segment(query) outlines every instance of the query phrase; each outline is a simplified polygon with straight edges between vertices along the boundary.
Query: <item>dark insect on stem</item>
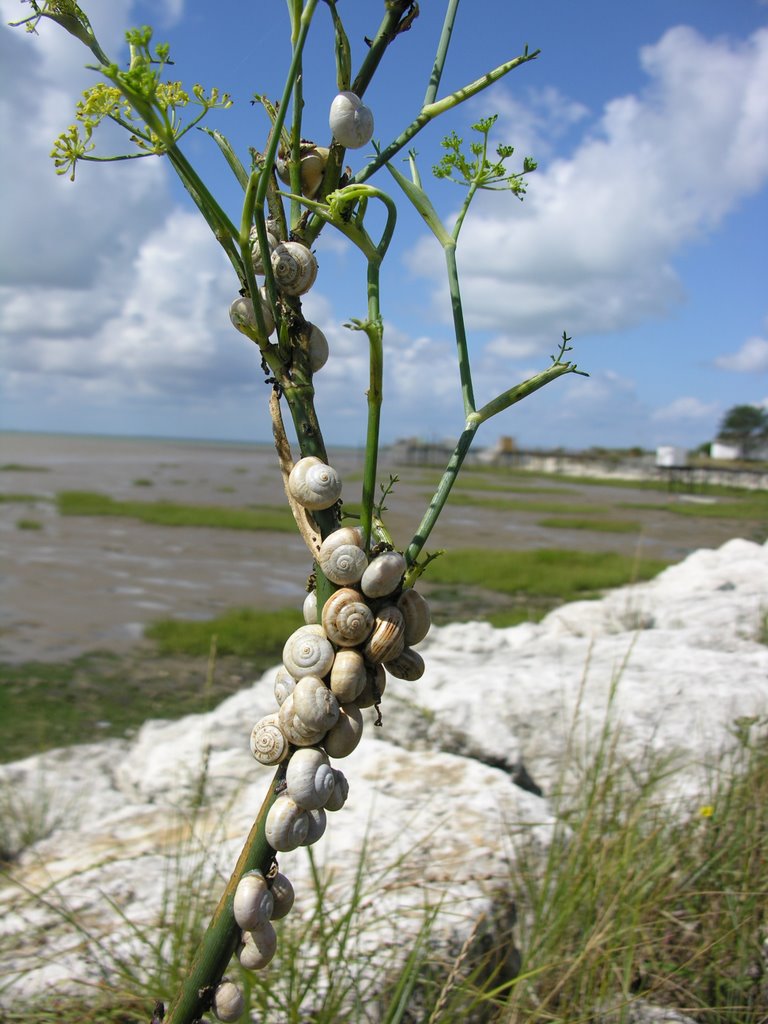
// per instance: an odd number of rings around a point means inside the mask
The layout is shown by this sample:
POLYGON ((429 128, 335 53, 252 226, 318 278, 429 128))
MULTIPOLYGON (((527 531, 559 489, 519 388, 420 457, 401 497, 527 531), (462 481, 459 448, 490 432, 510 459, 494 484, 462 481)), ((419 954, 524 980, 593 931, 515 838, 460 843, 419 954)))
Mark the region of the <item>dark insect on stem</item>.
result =
POLYGON ((164 1003, 159 999, 155 1004, 150 1024, 161 1024, 165 1016, 165 1008, 164 1003))

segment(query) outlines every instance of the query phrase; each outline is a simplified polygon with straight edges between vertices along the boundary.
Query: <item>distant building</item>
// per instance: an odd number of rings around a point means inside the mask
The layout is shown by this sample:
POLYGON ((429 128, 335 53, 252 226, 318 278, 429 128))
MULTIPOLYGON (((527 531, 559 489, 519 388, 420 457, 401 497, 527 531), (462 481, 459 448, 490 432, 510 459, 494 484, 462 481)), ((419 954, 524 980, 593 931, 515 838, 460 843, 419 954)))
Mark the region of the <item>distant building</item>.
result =
POLYGON ((686 449, 678 446, 668 445, 657 446, 656 453, 656 466, 663 468, 673 468, 684 467, 688 465, 688 453, 686 449))
POLYGON ((710 447, 710 458, 718 460, 736 460, 742 458, 742 451, 741 446, 720 441, 713 441, 710 447))

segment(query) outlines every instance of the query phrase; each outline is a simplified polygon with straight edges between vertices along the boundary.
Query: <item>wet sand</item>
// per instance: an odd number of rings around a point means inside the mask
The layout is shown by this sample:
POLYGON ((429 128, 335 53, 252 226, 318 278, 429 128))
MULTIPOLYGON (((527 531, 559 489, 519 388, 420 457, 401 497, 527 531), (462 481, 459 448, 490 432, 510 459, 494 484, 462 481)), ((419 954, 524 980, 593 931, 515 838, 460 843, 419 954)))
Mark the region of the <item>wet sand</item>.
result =
MULTIPOLYGON (((41 499, 0 503, 0 557, 4 566, 0 618, 0 661, 63 660, 89 650, 127 651, 140 642, 146 624, 161 617, 209 618, 232 606, 267 608, 300 606, 312 561, 297 534, 156 526, 121 518, 60 516, 53 500, 58 492, 78 489, 98 492, 119 499, 241 506, 284 504, 282 483, 272 447, 265 445, 43 435, 4 434, 0 436, 0 494, 37 496, 41 499), (25 519, 39 524, 39 529, 19 527, 25 519)), ((541 514, 449 504, 427 548, 486 547, 509 549, 556 547, 646 555, 676 562, 695 548, 716 546, 734 535, 732 524, 717 520, 694 520, 655 511, 626 510, 626 518, 642 522, 642 533, 608 534, 543 528, 541 514)), ((437 472, 427 468, 389 466, 384 452, 379 477, 398 471, 401 479, 388 503, 387 523, 397 541, 405 547, 426 508, 437 472)), ((564 515, 573 504, 599 507, 619 501, 653 504, 667 499, 657 492, 582 485, 537 475, 529 484, 552 488, 551 500, 562 501, 564 515)), ((345 481, 345 498, 358 502, 363 461, 362 451, 332 451, 329 456, 345 481)), ((512 494, 527 482, 512 478, 510 499, 547 499, 547 494, 512 494)), ((502 495, 477 491, 482 498, 502 495)))

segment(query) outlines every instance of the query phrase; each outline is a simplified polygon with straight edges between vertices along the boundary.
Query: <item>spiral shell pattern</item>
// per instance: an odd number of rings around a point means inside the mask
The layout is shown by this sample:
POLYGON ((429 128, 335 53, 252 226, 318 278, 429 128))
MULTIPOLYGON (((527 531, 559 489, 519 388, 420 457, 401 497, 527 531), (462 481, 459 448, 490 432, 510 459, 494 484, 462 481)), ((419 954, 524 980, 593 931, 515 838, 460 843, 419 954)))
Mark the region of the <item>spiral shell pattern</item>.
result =
POLYGON ((280 726, 277 714, 271 714, 263 718, 254 725, 250 739, 250 747, 253 757, 263 765, 275 765, 281 762, 288 756, 290 748, 288 740, 280 726))
POLYGON ((270 920, 274 907, 274 898, 267 884, 264 874, 258 869, 244 874, 241 878, 236 889, 233 902, 233 913, 238 926, 242 929, 247 930, 256 928, 270 920))
POLYGON ((325 576, 333 582, 341 586, 359 582, 366 568, 368 561, 364 551, 355 544, 340 544, 328 545, 335 535, 331 534, 323 543, 318 554, 317 561, 325 576))
POLYGON ((309 826, 308 812, 299 807, 292 799, 285 794, 281 794, 270 808, 267 814, 265 822, 265 837, 270 846, 278 852, 288 852, 299 847, 307 837, 309 826))
POLYGON ((401 612, 393 605, 388 605, 380 609, 375 621, 373 630, 364 648, 364 656, 373 663, 387 662, 395 658, 402 652, 404 645, 404 621, 401 612))
POLYGON ((405 628, 405 645, 412 646, 425 638, 431 626, 431 616, 427 602, 422 596, 413 589, 408 589, 403 592, 397 602, 397 606, 403 615, 405 628))
POLYGON ((278 244, 271 253, 271 261, 275 282, 278 289, 286 294, 296 296, 304 294, 311 288, 316 278, 318 268, 316 259, 311 251, 301 243, 293 241, 289 241, 278 244))
POLYGON ((322 614, 323 627, 329 639, 334 643, 343 647, 354 647, 366 641, 374 625, 374 614, 357 592, 350 588, 342 588, 334 593, 325 603, 322 614))
POLYGON ((297 629, 287 640, 283 650, 283 664, 287 671, 297 680, 308 675, 323 676, 330 671, 334 658, 334 651, 323 627, 319 625, 305 625, 297 629))
POLYGON ((246 970, 260 970, 267 966, 273 958, 276 951, 277 941, 275 930, 271 923, 268 921, 255 928, 244 931, 243 937, 244 943, 243 947, 239 954, 240 963, 246 970))
POLYGON ((291 496, 304 507, 311 510, 320 510, 329 508, 340 498, 342 487, 340 477, 334 469, 315 456, 306 456, 296 463, 289 474, 288 487, 291 496))
POLYGON ((332 727, 338 719, 339 711, 339 705, 334 695, 321 679, 315 676, 306 676, 299 680, 292 696, 294 713, 309 730, 325 731, 332 727))

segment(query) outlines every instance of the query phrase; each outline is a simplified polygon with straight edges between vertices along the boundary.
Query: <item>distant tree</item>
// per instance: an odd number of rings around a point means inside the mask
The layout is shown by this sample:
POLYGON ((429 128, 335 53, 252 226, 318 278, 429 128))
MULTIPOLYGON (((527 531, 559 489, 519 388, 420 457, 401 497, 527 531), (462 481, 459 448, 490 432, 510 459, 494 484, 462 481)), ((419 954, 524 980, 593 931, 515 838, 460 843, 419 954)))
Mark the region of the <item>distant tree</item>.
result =
POLYGON ((749 457, 763 444, 768 443, 768 411, 758 406, 745 404, 735 406, 727 411, 721 423, 718 435, 718 440, 739 446, 744 456, 749 457))

